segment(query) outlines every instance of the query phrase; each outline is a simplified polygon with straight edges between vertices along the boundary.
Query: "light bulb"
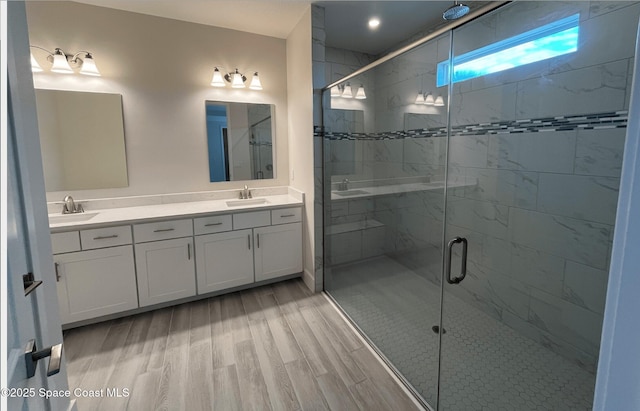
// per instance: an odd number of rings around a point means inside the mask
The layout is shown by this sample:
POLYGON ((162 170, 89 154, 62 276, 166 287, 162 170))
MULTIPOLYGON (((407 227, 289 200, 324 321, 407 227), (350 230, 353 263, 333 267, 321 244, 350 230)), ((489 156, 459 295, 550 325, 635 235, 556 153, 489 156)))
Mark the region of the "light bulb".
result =
POLYGON ((225 87, 225 82, 221 73, 217 67, 215 67, 213 75, 212 80, 210 84, 214 87, 225 87))
POLYGON ((341 96, 341 92, 340 91, 339 86, 335 86, 331 88, 331 97, 339 97, 341 96))
POLYGON ((362 86, 361 84, 356 93, 355 98, 360 100, 365 99, 366 99, 366 96, 363 85, 362 86))
POLYGON ((32 72, 42 72, 43 70, 42 68, 39 64, 34 57, 32 53, 31 53, 30 59, 31 57, 31 68, 32 72))
POLYGON ((416 104, 425 104, 425 98, 422 92, 419 92, 416 98, 415 103, 416 104))
POLYGON ((435 99, 434 106, 438 106, 440 107, 445 105, 444 101, 442 96, 439 96, 435 99))
POLYGON ((424 102, 424 104, 427 105, 434 105, 434 98, 432 94, 430 93, 425 97, 424 102))
POLYGON ((258 75, 258 72, 255 72, 252 78, 249 88, 255 90, 263 90, 260 79, 258 75))
POLYGON ((344 87, 342 94, 342 97, 350 99, 353 98, 353 95, 351 87, 349 83, 347 83, 344 87))
POLYGON ((56 50, 53 56, 53 64, 51 70, 52 72, 65 74, 69 74, 73 73, 73 71, 68 63, 66 56, 60 49, 56 49, 56 50))
POLYGON ((95 61, 90 53, 87 53, 85 57, 84 58, 80 72, 80 74, 92 76, 101 76, 101 75, 95 63, 95 61))
POLYGON ((232 88, 245 88, 244 80, 242 74, 239 73, 237 69, 233 75, 232 80, 232 88))

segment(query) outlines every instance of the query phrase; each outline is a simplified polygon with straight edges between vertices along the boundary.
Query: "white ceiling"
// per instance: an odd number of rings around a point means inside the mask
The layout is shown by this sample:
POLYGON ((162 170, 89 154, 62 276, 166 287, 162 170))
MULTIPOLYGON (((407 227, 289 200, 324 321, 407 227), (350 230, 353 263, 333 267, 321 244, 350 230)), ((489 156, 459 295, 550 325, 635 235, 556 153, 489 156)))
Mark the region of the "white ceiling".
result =
MULTIPOLYGON (((325 8, 325 27, 327 34, 326 45, 377 55, 417 33, 442 24, 442 13, 453 1, 353 1, 332 0, 326 1, 303 0, 76 0, 77 2, 220 27, 280 38, 286 38, 297 24, 307 7, 314 2, 325 8), (381 19, 380 27, 375 32, 368 29, 368 19, 375 15, 381 19)), ((485 2, 465 2, 474 8, 474 3, 484 4, 485 2)))
POLYGON ((286 38, 299 21, 305 10, 312 1, 308 0, 76 0, 77 2, 168 18, 232 29, 279 38, 286 38))

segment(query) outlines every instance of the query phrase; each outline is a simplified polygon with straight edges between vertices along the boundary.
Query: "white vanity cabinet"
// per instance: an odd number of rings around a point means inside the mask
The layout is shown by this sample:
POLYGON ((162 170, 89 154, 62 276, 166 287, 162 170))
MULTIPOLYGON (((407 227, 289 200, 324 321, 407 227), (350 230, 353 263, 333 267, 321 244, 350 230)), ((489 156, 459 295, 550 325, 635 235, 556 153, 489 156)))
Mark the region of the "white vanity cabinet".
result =
POLYGON ((62 325, 70 323, 138 308, 133 249, 131 243, 131 232, 129 226, 116 227, 58 233, 52 235, 56 278, 61 320, 62 325), (104 240, 103 248, 99 247, 104 240), (82 236, 82 247, 80 242, 82 236))
POLYGON ((192 221, 188 219, 134 225, 134 231, 138 293, 140 307, 152 305, 192 296, 196 293, 192 221))
POLYGON ((254 282, 253 242, 251 229, 214 234, 195 236, 196 252, 197 281, 198 295, 252 283, 254 282))
POLYGON ((181 218, 162 217, 164 220, 52 233, 52 240, 62 324, 69 324, 185 299, 192 300, 198 295, 206 295, 302 272, 302 206, 295 205, 287 208, 265 209, 239 209, 181 218))
POLYGON ((286 224, 264 227, 254 229, 254 241, 255 247, 254 251, 255 277, 256 282, 275 278, 290 274, 302 272, 302 224, 299 222, 286 224))
MULTIPOLYGON (((210 224, 211 228, 233 230, 221 233, 196 236, 196 260, 198 288, 198 295, 297 273, 302 272, 302 238, 301 207, 283 209, 236 213, 231 216, 232 224, 228 225, 225 216, 215 217, 220 220, 210 224), (219 224, 222 220, 226 224, 219 224)), ((203 227, 205 218, 193 220, 196 227, 203 227)))

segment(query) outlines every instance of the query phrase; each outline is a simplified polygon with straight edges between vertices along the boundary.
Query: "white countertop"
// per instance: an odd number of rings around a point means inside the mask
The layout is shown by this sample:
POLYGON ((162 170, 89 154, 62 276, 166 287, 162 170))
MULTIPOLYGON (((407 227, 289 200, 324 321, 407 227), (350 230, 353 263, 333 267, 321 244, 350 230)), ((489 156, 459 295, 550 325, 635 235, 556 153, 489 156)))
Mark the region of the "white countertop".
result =
POLYGON ((149 220, 156 220, 185 217, 191 217, 214 214, 223 214, 272 209, 293 206, 302 206, 304 201, 289 194, 283 194, 260 197, 256 197, 252 199, 264 198, 268 202, 261 204, 251 204, 231 207, 227 205, 227 201, 238 201, 231 199, 225 199, 139 206, 106 209, 100 210, 88 210, 84 213, 66 215, 61 218, 62 214, 51 214, 48 216, 62 219, 67 218, 72 221, 64 221, 50 225, 51 232, 68 231, 72 229, 82 229, 117 224, 124 224, 145 222, 149 220), (72 220, 84 217, 82 221, 72 220), (90 219, 85 219, 91 215, 93 215, 90 219))

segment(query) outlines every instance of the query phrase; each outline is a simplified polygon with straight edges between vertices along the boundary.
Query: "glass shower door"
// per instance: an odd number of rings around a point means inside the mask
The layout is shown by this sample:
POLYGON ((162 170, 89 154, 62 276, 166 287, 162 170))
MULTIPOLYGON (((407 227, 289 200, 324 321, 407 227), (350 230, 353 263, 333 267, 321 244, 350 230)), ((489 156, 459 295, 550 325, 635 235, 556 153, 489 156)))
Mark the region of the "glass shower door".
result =
POLYGON ((453 31, 452 60, 439 62, 439 83, 451 89, 445 230, 445 261, 443 295, 439 410, 539 410, 591 409, 599 347, 624 140, 636 28, 640 7, 633 3, 575 2, 514 2, 453 31))
MULTIPOLYGON (((328 292, 389 362, 427 403, 435 408, 437 396, 440 309, 445 172, 447 137, 446 128, 448 115, 446 106, 435 104, 437 98, 446 99, 446 90, 438 92, 436 82, 438 61, 449 58, 450 36, 445 34, 376 67, 325 92, 323 106, 324 136, 324 285, 328 292), (366 94, 366 98, 355 98, 360 87, 366 94)), ((346 70, 342 64, 331 63, 332 70, 346 70)), ((393 409, 395 404, 381 404, 381 408, 393 409)), ((342 50, 339 54, 349 56, 352 52, 342 50)))

